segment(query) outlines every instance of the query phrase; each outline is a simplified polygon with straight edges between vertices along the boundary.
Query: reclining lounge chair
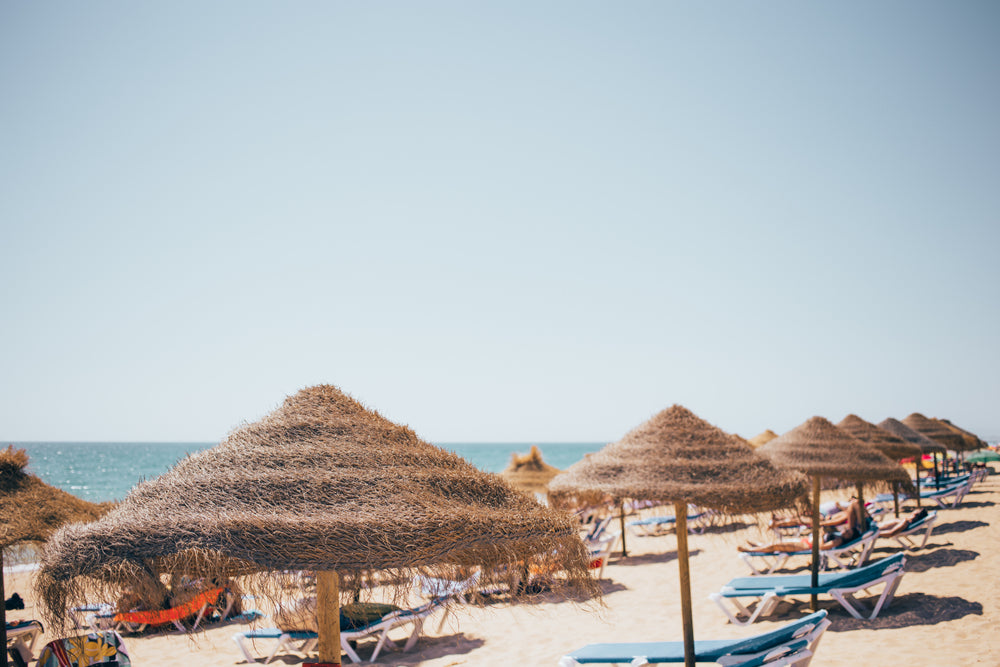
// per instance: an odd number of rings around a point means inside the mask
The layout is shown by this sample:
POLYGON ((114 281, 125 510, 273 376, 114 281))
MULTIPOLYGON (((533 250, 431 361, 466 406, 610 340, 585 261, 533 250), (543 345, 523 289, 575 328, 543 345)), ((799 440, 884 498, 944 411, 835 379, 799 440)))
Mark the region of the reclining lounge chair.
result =
POLYGON ((749 625, 761 617, 769 616, 783 598, 794 596, 831 595, 852 617, 874 619, 891 601, 904 573, 905 557, 900 553, 856 569, 820 574, 817 588, 811 587, 811 574, 750 576, 733 579, 717 593, 708 596, 716 602, 732 623, 739 625, 749 625), (859 591, 881 585, 885 585, 869 616, 863 615, 861 603, 852 596, 859 591), (753 612, 741 602, 741 598, 756 598, 759 602, 753 612), (736 609, 734 613, 726 603, 727 599, 736 609))
MULTIPOLYGON (((389 631, 413 623, 413 629, 402 650, 405 652, 411 650, 419 638, 425 619, 445 604, 447 598, 436 598, 416 608, 394 611, 362 627, 351 629, 340 629, 341 648, 355 664, 362 662, 351 642, 370 636, 378 635, 378 639, 369 662, 374 662, 384 647, 396 648, 396 644, 388 637, 389 631)), ((233 638, 248 663, 257 662, 245 644, 246 640, 267 639, 277 639, 277 644, 264 662, 269 663, 283 649, 290 648, 293 641, 301 641, 297 650, 302 653, 308 653, 313 650, 318 642, 318 633, 310 631, 286 631, 276 628, 268 628, 236 633, 233 638)))
POLYGON ((21 659, 23 664, 27 664, 32 658, 34 644, 44 631, 42 624, 36 620, 9 621, 5 623, 7 640, 4 657, 9 653, 12 659, 17 660, 14 656, 15 652, 21 659))
MULTIPOLYGON (((752 665, 765 665, 772 667, 787 665, 806 666, 815 652, 823 633, 830 623, 825 609, 788 624, 781 628, 746 639, 726 640, 701 640, 695 642, 696 662, 715 662, 721 665, 748 667, 752 665)), ((637 642, 633 643, 614 643, 590 644, 563 657, 559 663, 559 667, 577 667, 581 665, 594 664, 628 665, 637 667, 641 665, 664 663, 684 663, 684 642, 637 642)))

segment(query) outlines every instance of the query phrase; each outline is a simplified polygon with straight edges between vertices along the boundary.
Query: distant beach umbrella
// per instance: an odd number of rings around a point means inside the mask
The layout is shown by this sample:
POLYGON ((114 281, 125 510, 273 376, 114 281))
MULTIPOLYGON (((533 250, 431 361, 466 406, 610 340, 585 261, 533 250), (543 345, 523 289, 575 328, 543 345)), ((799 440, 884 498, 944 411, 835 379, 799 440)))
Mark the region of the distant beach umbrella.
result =
POLYGON ((742 438, 725 432, 699 418, 681 405, 673 405, 598 452, 574 464, 549 483, 549 494, 555 497, 591 493, 609 496, 619 504, 627 499, 657 500, 674 503, 675 512, 686 666, 695 664, 686 522, 688 503, 720 510, 730 514, 755 513, 789 506, 806 493, 805 479, 800 475, 780 470, 754 451, 742 438))
POLYGON ((902 420, 903 423, 925 436, 940 443, 953 451, 965 451, 969 446, 964 436, 959 432, 939 421, 928 418, 919 413, 913 413, 902 420))
POLYGON ((587 551, 570 519, 516 491, 495 474, 482 472, 460 457, 421 440, 409 428, 395 424, 331 386, 316 386, 298 392, 262 420, 236 429, 216 447, 188 456, 161 477, 137 485, 116 509, 94 524, 69 526, 54 535, 42 557, 38 589, 51 621, 60 622, 67 607, 85 600, 111 599, 127 589, 139 590, 152 602, 162 593, 161 574, 214 579, 246 574, 246 588, 267 594, 274 570, 316 571, 321 662, 340 664, 339 615, 340 576, 345 576, 357 592, 363 572, 388 571, 384 580, 405 587, 417 570, 446 577, 465 567, 506 567, 512 583, 527 566, 565 572, 564 586, 587 595, 599 593, 590 572, 587 551))
POLYGON ((877 424, 878 428, 885 430, 911 443, 919 446, 924 454, 945 453, 947 449, 943 444, 931 439, 896 419, 892 418, 888 418, 877 424))
MULTIPOLYGON (((870 445, 861 442, 823 418, 816 416, 759 448, 756 452, 768 456, 776 466, 801 471, 813 479, 812 500, 812 587, 818 586, 820 531, 819 507, 821 478, 829 477, 852 481, 859 484, 875 482, 897 482, 910 489, 911 483, 904 469, 870 445)), ((811 601, 813 610, 817 608, 817 599, 814 594, 811 601)))
POLYGON ((972 451, 985 448, 989 445, 976 435, 956 425, 947 419, 941 418, 935 418, 935 421, 942 423, 948 428, 956 431, 961 434, 966 445, 965 451, 972 451))
MULTIPOLYGON (((82 500, 62 490, 47 484, 37 477, 26 472, 29 458, 25 450, 11 447, 0 451, 0 600, 6 600, 6 595, 2 578, 3 550, 15 544, 46 541, 61 525, 71 522, 84 522, 96 519, 109 509, 111 503, 99 505, 82 500)), ((7 647, 6 640, 5 609, 0 608, 0 621, 4 621, 3 646, 7 647)), ((6 649, 3 656, 6 665, 6 649)))
POLYGON ((984 449, 979 451, 973 452, 966 457, 966 461, 973 463, 980 463, 1000 461, 1000 454, 990 449, 984 449))
POLYGON ((528 493, 546 493, 549 481, 562 471, 546 463, 543 459, 541 451, 536 445, 532 445, 528 454, 524 455, 513 453, 509 465, 499 474, 511 485, 528 493))
MULTIPOLYGON (((885 430, 911 443, 918 445, 924 454, 930 454, 933 459, 933 466, 937 480, 937 454, 946 454, 947 448, 939 442, 931 439, 894 418, 888 418, 876 425, 881 429, 885 430)), ((920 479, 920 468, 922 460, 919 456, 916 460, 916 470, 917 488, 916 501, 917 507, 921 507, 921 501, 919 493, 920 479)))
MULTIPOLYGON (((873 446, 889 458, 897 461, 901 459, 912 457, 918 459, 922 456, 922 450, 920 446, 909 442, 860 418, 856 415, 850 414, 837 424, 837 427, 859 440, 873 446)), ((899 489, 897 484, 893 484, 894 508, 897 518, 899 514, 899 489)))
POLYGON ((756 448, 778 437, 778 435, 773 431, 769 429, 749 439, 748 442, 752 447, 756 448))

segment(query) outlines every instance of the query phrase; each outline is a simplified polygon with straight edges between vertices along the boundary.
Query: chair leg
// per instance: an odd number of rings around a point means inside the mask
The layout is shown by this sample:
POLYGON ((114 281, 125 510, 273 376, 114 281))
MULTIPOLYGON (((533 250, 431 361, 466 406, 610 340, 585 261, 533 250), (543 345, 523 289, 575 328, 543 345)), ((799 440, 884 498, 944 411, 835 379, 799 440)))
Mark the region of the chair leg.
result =
POLYGON ((341 633, 341 649, 348 655, 348 659, 353 663, 360 663, 361 660, 354 648, 350 646, 348 635, 341 633))
POLYGON ((423 618, 417 618, 414 623, 414 628, 403 649, 404 653, 412 649, 418 640, 422 630, 423 622, 423 618))

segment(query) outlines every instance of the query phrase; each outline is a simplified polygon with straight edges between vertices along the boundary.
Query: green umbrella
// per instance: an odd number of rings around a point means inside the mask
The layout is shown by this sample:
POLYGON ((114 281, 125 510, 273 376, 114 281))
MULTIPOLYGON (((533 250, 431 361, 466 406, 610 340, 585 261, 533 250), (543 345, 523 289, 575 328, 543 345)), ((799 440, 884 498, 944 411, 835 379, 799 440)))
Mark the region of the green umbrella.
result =
POLYGON ((966 457, 966 461, 974 463, 979 463, 1000 461, 1000 454, 991 450, 982 450, 971 453, 966 457))

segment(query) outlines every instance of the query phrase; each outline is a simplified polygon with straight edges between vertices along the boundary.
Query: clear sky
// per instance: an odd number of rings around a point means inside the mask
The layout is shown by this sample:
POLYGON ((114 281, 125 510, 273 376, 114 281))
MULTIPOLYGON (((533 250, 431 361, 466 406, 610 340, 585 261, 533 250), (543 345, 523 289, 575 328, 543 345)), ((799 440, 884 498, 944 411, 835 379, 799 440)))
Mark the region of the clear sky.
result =
POLYGON ((302 386, 330 382, 430 441, 610 441, 674 402, 746 438, 768 428, 782 433, 818 413, 835 421, 852 412, 875 422, 917 411, 946 418, 989 439, 1000 438, 1000 9, 996 2, 298 2, 8 2, 0 8, 0 439, 216 441, 243 421, 258 419, 302 386))

